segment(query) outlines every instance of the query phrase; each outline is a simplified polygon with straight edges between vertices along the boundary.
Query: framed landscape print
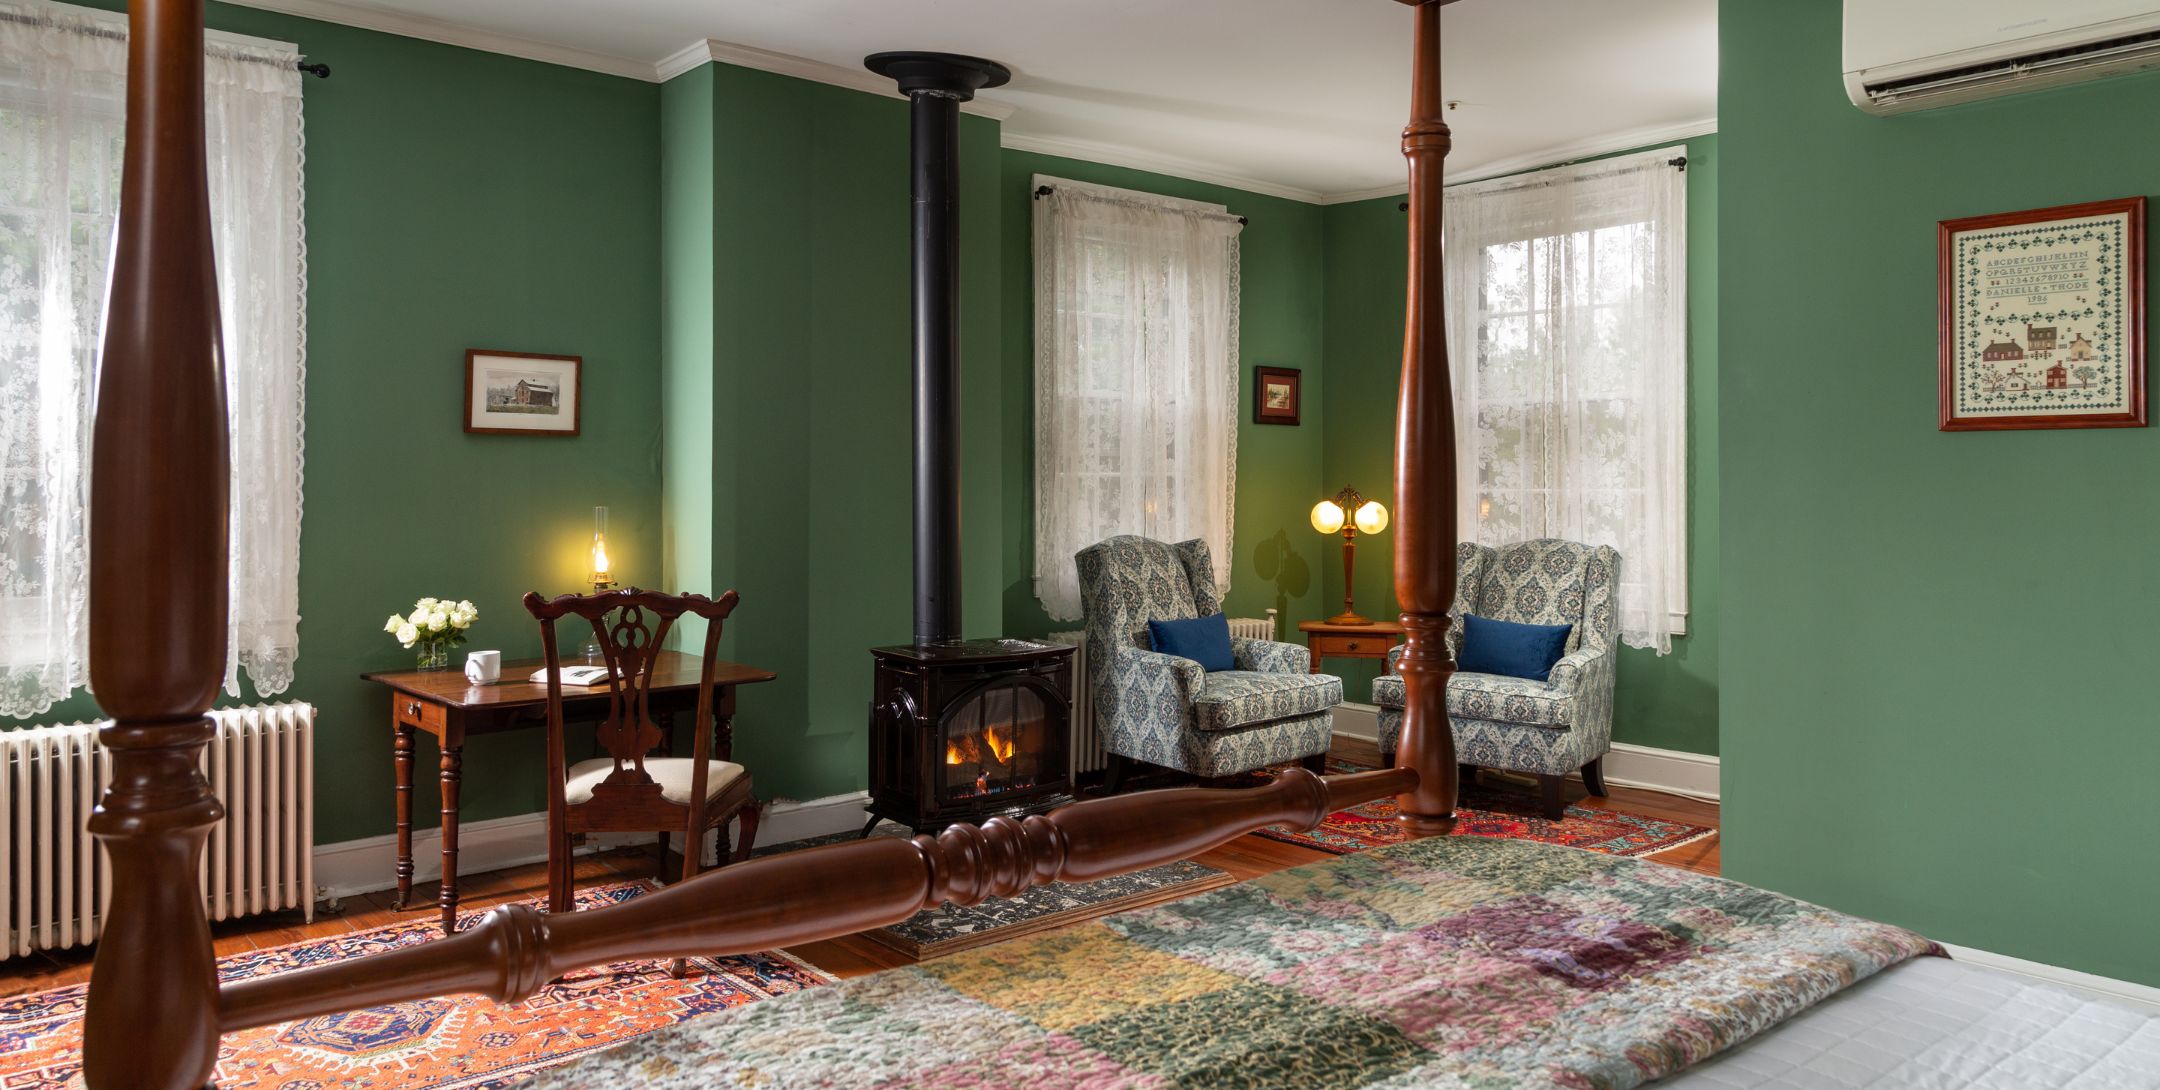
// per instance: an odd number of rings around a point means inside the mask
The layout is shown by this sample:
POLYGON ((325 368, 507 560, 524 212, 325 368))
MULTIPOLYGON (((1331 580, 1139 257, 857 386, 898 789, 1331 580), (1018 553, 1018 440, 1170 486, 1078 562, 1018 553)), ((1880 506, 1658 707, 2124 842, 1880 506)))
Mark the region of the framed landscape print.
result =
POLYGON ((1945 431, 2146 426, 2144 315, 2145 197, 2130 198, 1940 222, 1939 227, 1940 429, 1945 431))
POLYGON ((531 434, 577 436, 580 430, 582 357, 475 350, 468 350, 466 357, 465 432, 475 434, 531 434))
POLYGON ((1299 425, 1300 421, 1301 401, 1301 373, 1299 369, 1267 367, 1257 367, 1255 371, 1253 420, 1257 424, 1299 425))

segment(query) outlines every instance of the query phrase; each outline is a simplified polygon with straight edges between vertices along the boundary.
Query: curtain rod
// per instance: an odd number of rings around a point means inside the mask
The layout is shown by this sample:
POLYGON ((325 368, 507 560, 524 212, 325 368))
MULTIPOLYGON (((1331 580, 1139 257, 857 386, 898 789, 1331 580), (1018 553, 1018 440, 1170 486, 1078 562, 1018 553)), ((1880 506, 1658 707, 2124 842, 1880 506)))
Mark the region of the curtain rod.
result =
MULTIPOLYGON (((1153 207, 1146 202, 1082 191, 1078 191, 1084 198, 1110 203, 1128 204, 1143 207, 1153 207)), ((1244 216, 1233 216, 1226 212, 1216 212, 1203 210, 1202 214, 1221 216, 1232 219, 1241 225, 1249 225, 1249 220, 1244 216)), ((1040 199, 1056 191, 1056 187, 1048 185, 1040 185, 1033 192, 1034 199, 1040 199)))
MULTIPOLYGON (((1689 162, 1688 157, 1683 155, 1666 160, 1666 165, 1674 168, 1685 174, 1689 162)), ((1554 166, 1539 169, 1547 170, 1576 165, 1582 160, 1554 164, 1554 166)), ((1408 206, 1407 201, 1398 204, 1398 212, 1408 212, 1408 206)), ((1557 180, 1540 183, 1525 183, 1526 186, 1542 184, 1544 185, 1557 184, 1557 180)))
MULTIPOLYGON (((78 23, 63 23, 30 15, 22 12, 0 11, 0 20, 24 25, 50 27, 64 31, 125 42, 128 38, 126 32, 78 23)), ((303 59, 294 62, 294 67, 301 73, 324 79, 330 78, 331 68, 325 63, 310 63, 303 59)), ((228 52, 223 55, 249 62, 274 64, 283 63, 275 59, 237 52, 228 52)), ((215 47, 217 43, 210 41, 209 46, 215 47)))

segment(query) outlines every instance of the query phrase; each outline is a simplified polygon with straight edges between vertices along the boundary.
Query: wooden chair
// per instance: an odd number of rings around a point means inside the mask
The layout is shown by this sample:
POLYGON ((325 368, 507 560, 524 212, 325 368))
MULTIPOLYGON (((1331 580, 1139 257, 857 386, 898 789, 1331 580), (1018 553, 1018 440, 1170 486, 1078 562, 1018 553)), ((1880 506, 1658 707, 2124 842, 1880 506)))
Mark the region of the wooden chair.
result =
POLYGON ((732 589, 716 600, 694 594, 674 595, 629 588, 586 595, 564 595, 549 601, 528 592, 523 604, 540 621, 548 671, 549 907, 554 913, 573 910, 573 837, 584 832, 658 832, 663 867, 671 833, 684 834, 683 880, 700 872, 703 834, 740 816, 742 832, 732 855, 721 837, 717 866, 749 857, 761 813, 748 770, 730 760, 726 741, 717 755, 712 724, 715 665, 723 624, 740 598, 732 589), (588 620, 610 669, 608 714, 595 739, 611 756, 569 763, 565 748, 561 666, 555 622, 566 615, 588 620), (653 664, 676 620, 688 613, 706 621, 692 757, 648 757, 666 738, 650 711, 653 664))

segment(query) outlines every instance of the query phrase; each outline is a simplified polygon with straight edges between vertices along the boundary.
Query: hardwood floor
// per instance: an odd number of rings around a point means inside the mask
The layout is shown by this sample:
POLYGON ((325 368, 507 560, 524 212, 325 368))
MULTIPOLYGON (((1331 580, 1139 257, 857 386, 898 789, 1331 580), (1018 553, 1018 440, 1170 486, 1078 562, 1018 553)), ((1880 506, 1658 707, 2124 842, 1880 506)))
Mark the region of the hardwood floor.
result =
MULTIPOLYGON (((215 947, 220 956, 434 917, 435 884, 415 885, 413 908, 392 910, 388 891, 347 898, 340 911, 305 922, 297 912, 224 923, 214 928, 215 947)), ((1256 836, 1245 836, 1196 858, 1244 880, 1332 857, 1325 853, 1256 836)), ((1574 804, 1716 827, 1719 817, 1717 804, 1615 785, 1608 800, 1587 797, 1579 783, 1570 783, 1569 798, 1574 804)), ((90 975, 89 950, 34 954, 0 962, 0 996, 81 983, 90 975)), ((511 869, 461 876, 461 905, 470 912, 511 901, 543 899, 547 888, 544 863, 511 869)), ((792 948, 790 952, 839 977, 856 976, 907 963, 895 952, 861 937, 851 936, 792 948)), ((579 885, 654 877, 655 863, 648 849, 626 849, 581 858, 576 872, 579 885)), ((1719 840, 1715 837, 1650 857, 1657 861, 1712 875, 1719 873, 1719 840)), ((1338 738, 1333 754, 1345 760, 1377 765, 1378 754, 1373 744, 1338 738)))

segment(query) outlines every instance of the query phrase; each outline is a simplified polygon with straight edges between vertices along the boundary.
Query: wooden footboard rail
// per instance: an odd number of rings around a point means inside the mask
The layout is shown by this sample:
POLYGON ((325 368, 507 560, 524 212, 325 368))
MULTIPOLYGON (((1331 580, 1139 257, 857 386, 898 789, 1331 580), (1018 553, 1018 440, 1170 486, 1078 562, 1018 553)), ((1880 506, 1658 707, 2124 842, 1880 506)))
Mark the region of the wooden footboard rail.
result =
POLYGON ((1247 789, 1169 789, 1074 804, 1044 815, 951 827, 937 837, 876 838, 793 852, 727 867, 615 906, 552 915, 524 905, 499 906, 468 930, 435 942, 312 969, 228 984, 220 995, 220 1023, 225 1032, 306 1017, 454 993, 481 993, 502 1002, 520 1001, 568 971, 629 960, 755 952, 843 935, 899 922, 944 901, 967 906, 1055 881, 1086 881, 1178 861, 1272 824, 1311 828, 1336 809, 1399 793, 1415 785, 1415 773, 1396 769, 1325 778, 1291 768, 1270 785, 1247 789))
POLYGON ((507 906, 456 937, 294 974, 219 985, 197 877, 206 835, 224 812, 196 764, 211 727, 205 715, 223 677, 227 598, 228 451, 204 144, 202 0, 131 0, 125 164, 93 448, 90 578, 90 671, 96 696, 112 722, 100 736, 112 753, 112 781, 90 823, 113 864, 109 911, 90 983, 84 1034, 84 1078, 91 1090, 199 1090, 209 1084, 223 1031, 461 991, 515 1001, 571 969, 623 960, 749 952, 897 923, 925 906, 1010 895, 1044 882, 1090 880, 1185 858, 1270 824, 1313 826, 1332 810, 1394 794, 1413 831, 1445 832, 1454 807, 1456 764, 1440 697, 1450 667, 1441 640, 1453 586, 1454 463, 1445 348, 1440 325, 1440 186, 1447 145, 1439 80, 1439 0, 1402 0, 1416 9, 1414 110, 1403 144, 1411 163, 1410 290, 1397 459, 1398 594, 1405 609, 1407 714, 1397 769, 1323 778, 1292 768, 1268 786, 1241 790, 1176 789, 1073 804, 1048 815, 951 828, 936 838, 868 840, 743 863, 615 907, 558 915, 507 906))

